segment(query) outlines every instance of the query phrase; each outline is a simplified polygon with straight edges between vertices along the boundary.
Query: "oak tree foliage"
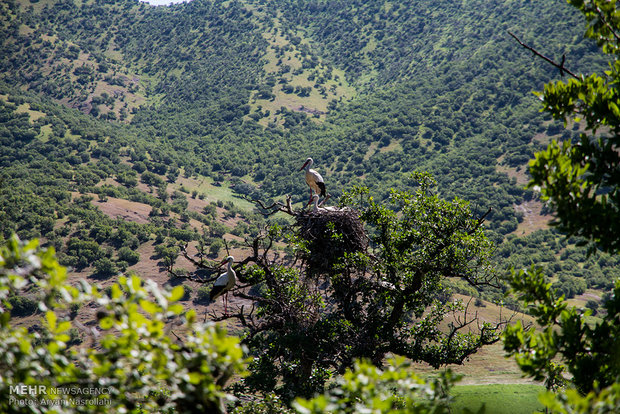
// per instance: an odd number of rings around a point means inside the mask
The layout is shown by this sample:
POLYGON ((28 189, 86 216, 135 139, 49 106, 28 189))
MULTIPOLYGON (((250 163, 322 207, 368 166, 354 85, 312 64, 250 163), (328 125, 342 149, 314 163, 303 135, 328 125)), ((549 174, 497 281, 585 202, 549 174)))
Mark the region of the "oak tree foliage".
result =
MULTIPOLYGON (((544 110, 557 119, 581 123, 583 131, 577 141, 552 142, 530 162, 531 186, 539 186, 543 197, 556 213, 556 224, 561 231, 593 242, 590 253, 597 249, 616 255, 620 249, 620 118, 618 84, 620 77, 620 12, 615 1, 587 0, 568 0, 585 15, 587 23, 586 37, 594 39, 609 59, 609 69, 602 74, 574 75, 572 79, 548 83, 540 95, 544 110)), ((620 350, 618 320, 620 316, 620 279, 616 279, 597 319, 591 321, 592 310, 569 306, 565 299, 545 277, 541 268, 533 264, 529 270, 513 271, 509 283, 536 319, 541 330, 527 329, 520 324, 507 327, 504 336, 504 349, 514 357, 524 373, 537 380, 544 380, 547 388, 556 392, 544 395, 540 401, 555 412, 603 413, 617 412, 620 405, 620 350)))
POLYGON ((358 214, 369 240, 369 248, 365 251, 345 252, 342 234, 331 230, 332 251, 341 253, 330 270, 306 258, 316 252, 298 228, 272 227, 251 242, 252 254, 236 266, 239 284, 232 294, 252 301, 234 313, 221 315, 218 320, 236 318, 247 329, 242 343, 247 345, 253 358, 242 384, 250 391, 276 392, 286 400, 322 391, 327 380, 353 366, 354 362, 362 357, 380 366, 389 353, 405 356, 413 361, 424 361, 437 368, 449 364, 460 364, 483 346, 497 341, 503 321, 496 325, 481 321, 461 302, 452 298, 449 286, 452 280, 462 279, 474 287, 496 283, 494 270, 491 264, 492 244, 484 235, 484 218, 473 215, 467 202, 456 198, 448 202, 437 195, 436 184, 428 174, 415 174, 414 191, 392 191, 389 201, 377 203, 365 188, 356 188, 343 197, 342 202, 358 214), (285 241, 290 254, 285 255, 273 248, 275 241, 285 241), (447 329, 439 327, 443 320, 448 320, 447 329))
POLYGON ((529 171, 532 177, 531 186, 539 186, 543 197, 557 214, 557 224, 560 230, 570 235, 582 236, 607 251, 616 252, 620 250, 620 131, 620 95, 617 90, 620 79, 620 16, 615 1, 598 1, 568 0, 583 13, 587 22, 586 36, 596 41, 603 53, 609 55, 609 68, 602 73, 583 74, 564 81, 548 82, 540 95, 544 111, 566 124, 571 121, 583 124, 583 131, 576 142, 565 140, 561 142, 552 141, 546 150, 537 153, 534 160, 530 162, 529 171))

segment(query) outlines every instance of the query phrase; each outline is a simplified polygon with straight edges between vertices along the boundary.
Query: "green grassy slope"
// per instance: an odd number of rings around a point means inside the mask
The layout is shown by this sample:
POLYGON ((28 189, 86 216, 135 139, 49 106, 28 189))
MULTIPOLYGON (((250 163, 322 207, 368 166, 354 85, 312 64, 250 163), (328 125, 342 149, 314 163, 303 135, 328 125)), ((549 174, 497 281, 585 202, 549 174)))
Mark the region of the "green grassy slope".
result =
POLYGON ((483 405, 486 413, 501 414, 530 414, 544 409, 543 405, 538 402, 538 394, 544 391, 544 387, 538 385, 528 384, 493 384, 489 385, 465 385, 453 387, 452 394, 455 399, 452 408, 454 413, 478 412, 483 405))

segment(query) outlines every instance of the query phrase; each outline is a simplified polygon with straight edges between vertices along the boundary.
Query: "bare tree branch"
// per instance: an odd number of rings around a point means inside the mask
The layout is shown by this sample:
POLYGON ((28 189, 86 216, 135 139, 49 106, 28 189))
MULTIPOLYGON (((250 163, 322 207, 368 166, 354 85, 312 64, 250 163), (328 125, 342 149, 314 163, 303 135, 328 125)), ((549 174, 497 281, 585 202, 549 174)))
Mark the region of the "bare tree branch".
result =
POLYGON ((261 200, 255 199, 249 200, 258 205, 263 210, 263 214, 271 215, 279 212, 283 212, 292 216, 295 216, 299 213, 295 213, 292 209, 291 202, 291 196, 287 194, 286 199, 286 204, 279 202, 275 202, 268 206, 265 205, 261 200))
POLYGON ((226 313, 222 315, 218 316, 215 315, 215 312, 212 312, 212 316, 211 320, 215 322, 236 318, 240 321, 242 325, 247 326, 244 309, 245 305, 240 305, 242 306, 237 306, 238 313, 230 314, 226 313))
POLYGON ((557 63, 553 60, 542 54, 535 49, 521 41, 517 36, 512 33, 513 32, 508 31, 508 34, 514 38, 521 46, 531 51, 537 56, 541 58, 560 70, 560 74, 563 76, 565 72, 570 75, 574 78, 580 80, 578 79, 582 79, 564 66, 565 58, 564 55, 560 64, 557 63))
POLYGON ((228 242, 225 238, 222 237, 222 239, 224 243, 226 251, 226 255, 229 256, 230 256, 230 251, 229 247, 228 242))
POLYGON ((277 305, 278 303, 277 301, 261 297, 260 296, 250 295, 240 291, 233 291, 233 296, 237 297, 241 297, 241 298, 250 300, 254 302, 259 302, 268 303, 273 305, 277 305))
POLYGON ((219 275, 216 274, 215 276, 208 278, 202 278, 198 276, 195 274, 180 274, 177 272, 172 268, 167 268, 167 272, 174 277, 181 279, 186 279, 195 282, 203 284, 205 284, 213 281, 216 280, 219 275))
POLYGON ((202 257, 200 257, 200 261, 196 261, 192 255, 191 257, 187 251, 187 249, 188 243, 183 244, 185 245, 180 244, 179 247, 183 256, 195 266, 202 269, 206 269, 214 271, 218 268, 217 267, 211 266, 206 265, 205 262, 202 257))
POLYGON ((479 218, 478 218, 476 226, 474 226, 474 228, 468 232, 469 235, 473 234, 484 222, 486 218, 492 211, 492 207, 489 207, 486 213, 484 214, 479 218))

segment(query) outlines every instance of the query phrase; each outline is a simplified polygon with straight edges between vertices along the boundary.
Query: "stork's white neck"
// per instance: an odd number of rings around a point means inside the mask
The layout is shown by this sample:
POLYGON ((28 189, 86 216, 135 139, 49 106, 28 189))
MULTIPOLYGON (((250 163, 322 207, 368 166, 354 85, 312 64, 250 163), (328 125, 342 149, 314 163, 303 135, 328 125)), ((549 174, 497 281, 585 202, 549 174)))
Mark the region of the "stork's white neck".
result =
POLYGON ((230 277, 235 278, 236 275, 234 269, 233 271, 232 266, 233 260, 229 261, 227 267, 227 272, 230 277))

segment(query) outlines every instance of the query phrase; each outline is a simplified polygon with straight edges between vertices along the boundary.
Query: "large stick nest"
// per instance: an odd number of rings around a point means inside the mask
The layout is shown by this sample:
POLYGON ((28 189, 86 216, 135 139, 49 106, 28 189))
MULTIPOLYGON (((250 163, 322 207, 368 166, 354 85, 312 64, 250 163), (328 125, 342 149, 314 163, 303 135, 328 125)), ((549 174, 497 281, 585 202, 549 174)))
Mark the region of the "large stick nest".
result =
POLYGON ((312 274, 331 272, 333 267, 346 253, 365 252, 368 246, 368 239, 358 213, 354 210, 347 209, 334 211, 322 210, 315 212, 304 213, 296 216, 296 226, 302 239, 306 240, 308 249, 305 259, 312 274))

